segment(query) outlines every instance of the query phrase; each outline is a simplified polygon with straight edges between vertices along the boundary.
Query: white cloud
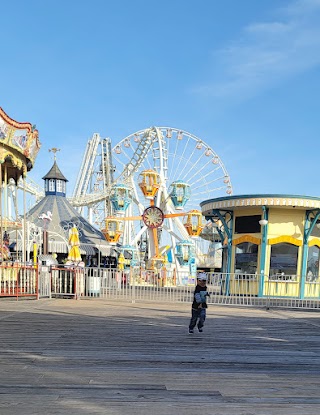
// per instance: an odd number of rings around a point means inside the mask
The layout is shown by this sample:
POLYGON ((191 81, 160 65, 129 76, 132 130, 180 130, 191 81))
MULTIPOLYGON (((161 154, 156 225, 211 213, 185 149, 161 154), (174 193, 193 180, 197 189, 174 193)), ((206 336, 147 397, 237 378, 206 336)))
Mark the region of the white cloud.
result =
POLYGON ((277 19, 269 22, 256 22, 244 28, 241 38, 221 50, 214 53, 215 76, 213 80, 195 89, 195 93, 222 98, 247 98, 255 95, 262 91, 298 74, 320 65, 320 0, 299 0, 290 4, 289 8, 277 10, 277 19))

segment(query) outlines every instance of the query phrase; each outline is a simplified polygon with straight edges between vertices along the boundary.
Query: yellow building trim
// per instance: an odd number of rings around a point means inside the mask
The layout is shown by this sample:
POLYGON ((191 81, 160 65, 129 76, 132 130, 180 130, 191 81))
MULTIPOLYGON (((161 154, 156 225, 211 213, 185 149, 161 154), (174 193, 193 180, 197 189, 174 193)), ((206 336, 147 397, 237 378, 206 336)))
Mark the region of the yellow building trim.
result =
POLYGON ((261 239, 256 237, 254 237, 250 235, 244 235, 240 237, 236 239, 235 238, 232 242, 232 245, 237 245, 244 242, 250 242, 254 244, 259 245, 261 244, 261 239))
POLYGON ((311 246, 315 246, 315 245, 319 247, 320 249, 320 238, 314 238, 308 242, 308 246, 310 247, 311 246))
POLYGON ((291 236, 287 235, 283 235, 275 238, 268 239, 268 244, 271 245, 277 244, 280 243, 289 243, 298 246, 302 246, 302 240, 300 240, 291 236))

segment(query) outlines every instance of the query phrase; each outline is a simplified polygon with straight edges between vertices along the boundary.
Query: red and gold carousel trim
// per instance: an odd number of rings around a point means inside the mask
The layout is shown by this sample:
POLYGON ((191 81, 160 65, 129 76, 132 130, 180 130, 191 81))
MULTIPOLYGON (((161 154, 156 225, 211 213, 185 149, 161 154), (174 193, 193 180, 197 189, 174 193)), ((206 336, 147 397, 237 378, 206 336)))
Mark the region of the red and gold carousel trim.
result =
POLYGON ((32 124, 28 122, 18 122, 14 120, 6 114, 6 113, 0 106, 0 117, 7 123, 17 129, 25 129, 29 131, 27 132, 34 132, 38 130, 36 130, 32 131, 32 124))

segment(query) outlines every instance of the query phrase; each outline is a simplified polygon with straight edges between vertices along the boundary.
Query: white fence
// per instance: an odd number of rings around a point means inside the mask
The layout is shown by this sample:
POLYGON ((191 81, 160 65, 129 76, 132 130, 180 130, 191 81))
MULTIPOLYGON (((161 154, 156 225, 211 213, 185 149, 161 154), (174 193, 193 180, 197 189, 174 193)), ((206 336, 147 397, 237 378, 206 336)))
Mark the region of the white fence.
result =
MULTIPOLYGON (((131 302, 142 301, 185 302, 192 302, 195 281, 187 277, 183 278, 183 284, 179 284, 172 276, 157 274, 133 269, 126 271, 92 268, 88 268, 83 271, 84 279, 84 297, 130 300, 131 302)), ((303 300, 299 298, 299 283, 297 278, 290 278, 278 280, 265 278, 263 286, 262 295, 259 295, 260 280, 258 275, 248 275, 213 273, 208 273, 208 290, 211 294, 207 303, 225 305, 240 305, 264 307, 315 308, 320 308, 320 283, 312 283, 314 287, 305 286, 305 292, 313 294, 312 296, 303 300)))
MULTIPOLYGON (((7 293, 9 288, 19 286, 20 293, 32 293, 40 297, 70 297, 78 299, 85 298, 99 298, 113 300, 121 300, 133 302, 145 301, 192 303, 195 281, 187 274, 181 277, 178 282, 174 274, 166 273, 155 273, 132 268, 126 271, 102 268, 86 268, 82 269, 54 268, 49 268, 46 272, 40 270, 38 280, 36 271, 20 271, 19 281, 6 280, 7 293), (26 288, 21 289, 22 285, 26 288)), ((300 278, 296 276, 289 276, 278 278, 270 278, 266 275, 260 285, 259 275, 208 273, 208 291, 212 294, 208 300, 208 304, 266 307, 276 307, 320 309, 320 282, 306 281, 304 288, 304 299, 300 299, 300 278)), ((0 279, 3 288, 4 282, 0 269, 0 279)), ((13 289, 12 295, 18 291, 13 289)))

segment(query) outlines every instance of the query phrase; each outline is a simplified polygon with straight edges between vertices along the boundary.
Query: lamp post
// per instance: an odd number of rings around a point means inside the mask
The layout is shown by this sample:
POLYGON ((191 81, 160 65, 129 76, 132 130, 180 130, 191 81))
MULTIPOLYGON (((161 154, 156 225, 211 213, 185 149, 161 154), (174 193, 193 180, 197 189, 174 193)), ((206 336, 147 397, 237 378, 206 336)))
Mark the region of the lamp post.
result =
POLYGON ((259 222, 262 228, 261 248, 260 257, 260 270, 259 289, 258 296, 261 297, 263 296, 264 282, 265 273, 266 251, 267 242, 268 220, 268 209, 266 206, 262 206, 263 214, 262 213, 262 218, 259 222))
POLYGON ((31 246, 30 246, 32 242, 33 259, 33 265, 35 266, 37 265, 38 247, 39 246, 41 246, 40 241, 41 243, 41 235, 40 228, 33 224, 32 223, 29 229, 28 246, 28 251, 29 253, 31 246))
POLYGON ((42 219, 43 223, 43 254, 46 255, 48 254, 48 228, 49 224, 52 220, 52 212, 48 211, 46 212, 48 213, 42 213, 39 217, 39 219, 42 219))

